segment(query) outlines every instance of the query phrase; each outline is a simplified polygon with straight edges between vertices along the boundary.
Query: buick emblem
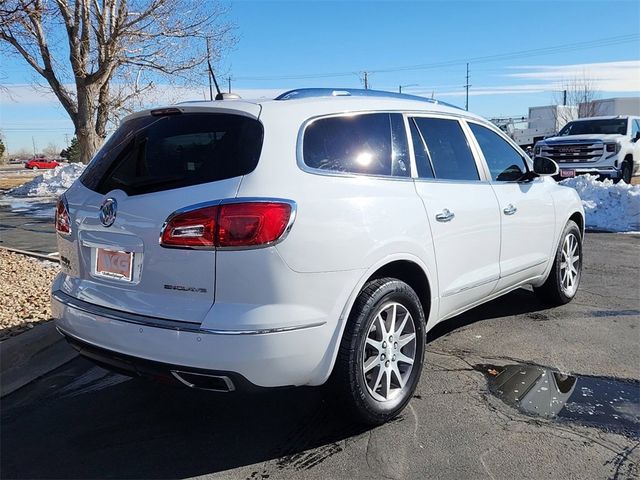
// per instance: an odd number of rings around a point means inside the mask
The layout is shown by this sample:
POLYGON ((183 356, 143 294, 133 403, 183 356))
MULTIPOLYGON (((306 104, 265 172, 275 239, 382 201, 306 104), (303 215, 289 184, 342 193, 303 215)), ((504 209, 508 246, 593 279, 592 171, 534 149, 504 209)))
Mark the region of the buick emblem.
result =
POLYGON ((104 200, 100 208, 100 212, 99 217, 102 224, 106 227, 110 227, 114 222, 116 218, 117 210, 117 201, 113 198, 109 198, 104 200))

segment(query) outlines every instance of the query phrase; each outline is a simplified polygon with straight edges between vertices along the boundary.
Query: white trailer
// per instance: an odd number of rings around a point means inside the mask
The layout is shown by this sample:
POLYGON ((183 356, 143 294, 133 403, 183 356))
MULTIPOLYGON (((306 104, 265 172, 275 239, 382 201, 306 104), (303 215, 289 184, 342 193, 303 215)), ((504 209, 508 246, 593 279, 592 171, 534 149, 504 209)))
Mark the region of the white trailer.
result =
POLYGON ((531 147, 537 142, 548 136, 553 135, 559 131, 567 122, 577 118, 578 108, 569 106, 557 105, 548 105, 550 106, 530 107, 529 110, 528 118, 518 122, 512 122, 507 125, 499 125, 505 132, 510 135, 512 139, 522 147, 531 147), (526 124, 526 128, 516 128, 517 123, 522 123, 526 124))
POLYGON ((595 100, 589 104, 580 104, 579 110, 580 118, 596 116, 614 116, 625 115, 640 116, 640 97, 618 97, 614 98, 595 100))

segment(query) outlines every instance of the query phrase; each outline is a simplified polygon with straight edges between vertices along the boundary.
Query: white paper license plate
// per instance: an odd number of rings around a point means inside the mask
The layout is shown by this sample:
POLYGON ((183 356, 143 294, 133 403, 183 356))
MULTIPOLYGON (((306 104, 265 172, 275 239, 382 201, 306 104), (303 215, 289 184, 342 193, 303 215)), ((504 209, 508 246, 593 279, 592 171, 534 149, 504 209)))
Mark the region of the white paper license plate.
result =
POLYGON ((95 274, 100 276, 127 281, 132 281, 132 273, 134 252, 113 250, 102 248, 97 248, 95 258, 95 274))
POLYGON ((560 171, 560 176, 563 178, 570 178, 575 177, 575 170, 563 169, 561 170, 560 171))

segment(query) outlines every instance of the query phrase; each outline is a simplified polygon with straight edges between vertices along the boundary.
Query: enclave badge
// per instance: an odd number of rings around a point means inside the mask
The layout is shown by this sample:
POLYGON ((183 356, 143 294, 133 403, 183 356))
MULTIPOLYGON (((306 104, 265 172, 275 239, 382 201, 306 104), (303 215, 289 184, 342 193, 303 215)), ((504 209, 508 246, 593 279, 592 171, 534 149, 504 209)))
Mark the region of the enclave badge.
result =
POLYGON ((116 218, 117 210, 117 201, 113 198, 109 198, 104 200, 100 208, 100 212, 99 217, 102 224, 106 227, 111 226, 114 222, 116 218))

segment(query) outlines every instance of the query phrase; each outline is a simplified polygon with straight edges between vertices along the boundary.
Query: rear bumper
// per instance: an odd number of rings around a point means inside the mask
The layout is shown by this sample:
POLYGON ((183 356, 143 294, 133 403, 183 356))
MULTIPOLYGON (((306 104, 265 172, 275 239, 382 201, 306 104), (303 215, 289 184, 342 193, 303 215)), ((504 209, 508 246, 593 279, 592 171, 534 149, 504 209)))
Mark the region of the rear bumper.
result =
POLYGON ((198 325, 181 322, 175 322, 128 314, 81 301, 55 290, 52 294, 52 312, 59 330, 82 354, 107 367, 135 375, 158 374, 171 375, 175 371, 213 375, 229 378, 239 388, 296 386, 317 384, 316 378, 326 356, 331 332, 326 324, 304 325, 291 329, 259 332, 239 331, 218 332, 200 329, 198 325))
POLYGON ((160 381, 164 383, 183 384, 193 387, 222 392, 228 392, 236 390, 249 391, 259 389, 237 373, 187 368, 183 366, 163 363, 126 355, 89 344, 58 328, 58 332, 63 335, 69 344, 81 355, 90 359, 101 367, 129 376, 138 376, 160 381), (195 381, 191 383, 187 381, 198 377, 202 378, 202 382, 195 381))

